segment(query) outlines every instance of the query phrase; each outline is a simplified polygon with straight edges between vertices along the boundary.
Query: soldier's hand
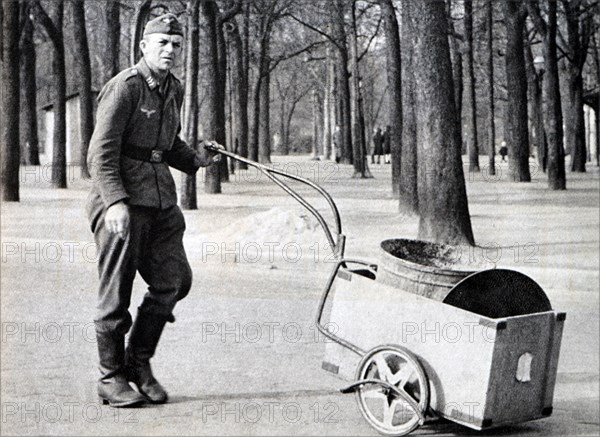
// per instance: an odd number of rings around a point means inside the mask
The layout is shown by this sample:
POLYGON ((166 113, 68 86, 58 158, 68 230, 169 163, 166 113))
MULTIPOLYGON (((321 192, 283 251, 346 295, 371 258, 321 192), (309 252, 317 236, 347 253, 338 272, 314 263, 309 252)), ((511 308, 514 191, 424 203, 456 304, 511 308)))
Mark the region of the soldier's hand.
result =
POLYGON ((220 150, 226 150, 225 147, 219 144, 215 141, 206 141, 205 147, 208 151, 208 155, 212 161, 212 162, 217 163, 221 161, 221 154, 215 151, 215 149, 220 150))
POLYGON ((119 238, 124 239, 127 237, 129 230, 130 218, 128 208, 124 202, 120 201, 110 206, 107 210, 105 216, 105 224, 110 233, 118 234, 119 238))

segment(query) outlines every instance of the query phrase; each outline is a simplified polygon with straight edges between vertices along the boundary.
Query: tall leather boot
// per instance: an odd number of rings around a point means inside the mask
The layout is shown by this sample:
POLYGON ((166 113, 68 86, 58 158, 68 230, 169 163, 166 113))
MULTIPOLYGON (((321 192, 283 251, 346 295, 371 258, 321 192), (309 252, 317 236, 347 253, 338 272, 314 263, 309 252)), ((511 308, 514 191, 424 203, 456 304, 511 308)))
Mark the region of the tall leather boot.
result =
POLYGON ((128 381, 135 383, 139 390, 151 403, 160 404, 167 402, 168 398, 167 392, 155 378, 152 372, 149 360, 153 357, 159 340, 165 325, 168 320, 166 316, 148 312, 138 309, 138 313, 132 328, 126 353, 126 376, 128 381))
POLYGON ((96 334, 99 356, 99 369, 102 375, 98 382, 98 394, 103 404, 107 404, 113 407, 131 407, 138 406, 145 403, 146 399, 132 388, 127 381, 124 374, 124 336, 119 334, 104 332, 97 332, 96 334))

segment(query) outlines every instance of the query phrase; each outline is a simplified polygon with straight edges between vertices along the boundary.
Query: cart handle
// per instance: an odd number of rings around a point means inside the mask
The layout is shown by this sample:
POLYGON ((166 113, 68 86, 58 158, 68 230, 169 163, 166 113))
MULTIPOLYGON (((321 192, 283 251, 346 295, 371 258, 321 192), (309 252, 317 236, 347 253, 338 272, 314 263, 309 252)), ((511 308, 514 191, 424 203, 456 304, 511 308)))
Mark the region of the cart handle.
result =
POLYGON ((345 238, 342 233, 342 229, 340 215, 336 205, 331 196, 322 187, 311 181, 302 177, 294 175, 266 166, 223 149, 218 146, 211 143, 208 143, 203 146, 207 150, 221 154, 256 168, 264 174, 287 193, 313 214, 321 226, 336 258, 340 260, 343 256, 345 244, 345 238), (336 235, 336 239, 334 239, 331 230, 320 213, 315 208, 296 192, 275 176, 276 174, 305 184, 311 187, 321 194, 327 201, 333 213, 335 221, 336 235))

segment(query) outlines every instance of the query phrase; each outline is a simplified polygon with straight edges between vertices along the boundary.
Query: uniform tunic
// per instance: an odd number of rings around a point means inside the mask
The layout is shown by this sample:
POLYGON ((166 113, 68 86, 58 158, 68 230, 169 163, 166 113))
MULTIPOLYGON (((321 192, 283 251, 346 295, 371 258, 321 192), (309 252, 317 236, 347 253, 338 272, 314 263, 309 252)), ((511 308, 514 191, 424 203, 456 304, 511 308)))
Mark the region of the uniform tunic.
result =
POLYGON ((171 73, 165 79, 165 97, 160 94, 159 85, 143 59, 135 67, 124 70, 107 83, 99 95, 96 126, 90 142, 88 165, 93 178, 93 186, 90 202, 98 201, 93 196, 99 196, 106 207, 125 199, 128 204, 165 209, 177 204, 175 185, 169 167, 170 166, 189 174, 194 174, 202 163, 197 157, 197 153, 178 137, 180 129, 180 111, 183 101, 183 86, 171 73), (129 146, 164 151, 165 162, 158 163, 135 160, 121 153, 129 146))

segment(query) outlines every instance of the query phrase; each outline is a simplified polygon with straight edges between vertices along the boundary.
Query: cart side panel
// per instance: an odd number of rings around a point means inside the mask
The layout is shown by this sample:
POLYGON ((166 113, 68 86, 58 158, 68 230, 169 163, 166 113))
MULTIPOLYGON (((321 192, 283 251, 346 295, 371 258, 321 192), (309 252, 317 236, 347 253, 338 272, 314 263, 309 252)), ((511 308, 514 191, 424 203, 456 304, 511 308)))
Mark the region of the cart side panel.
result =
POLYGON ((485 415, 491 422, 490 426, 497 426, 502 424, 517 423, 547 416, 551 413, 552 400, 562 329, 562 322, 556 323, 556 312, 545 312, 507 318, 505 328, 498 332, 491 370, 492 372, 485 415))
MULTIPOLYGON (((406 347, 419 358, 430 380, 432 409, 444 416, 477 429, 482 427, 496 333, 496 324, 488 319, 482 324, 482 317, 451 306, 388 286, 367 278, 342 270, 334 282, 335 293, 330 296, 330 308, 328 321, 334 326, 339 337, 356 345, 365 351, 382 344, 394 344, 406 347)), ((328 343, 325 349, 324 368, 352 380, 360 357, 336 343, 328 343)))

